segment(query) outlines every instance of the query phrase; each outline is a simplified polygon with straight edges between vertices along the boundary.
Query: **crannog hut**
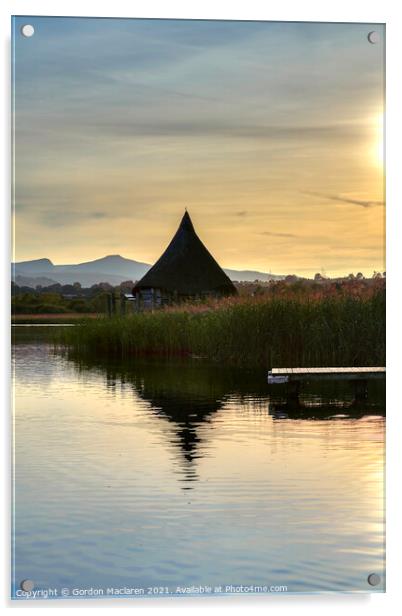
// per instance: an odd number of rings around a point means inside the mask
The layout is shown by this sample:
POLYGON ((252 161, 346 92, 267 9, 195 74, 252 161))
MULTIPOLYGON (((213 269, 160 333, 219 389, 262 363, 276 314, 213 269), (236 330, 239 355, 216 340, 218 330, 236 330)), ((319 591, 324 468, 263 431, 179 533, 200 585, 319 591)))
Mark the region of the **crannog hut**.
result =
POLYGON ((138 310, 154 308, 188 299, 202 298, 208 296, 219 297, 236 294, 236 289, 232 282, 206 248, 195 232, 190 216, 186 210, 176 233, 165 251, 159 259, 133 289, 133 294, 136 299, 136 305, 138 310))

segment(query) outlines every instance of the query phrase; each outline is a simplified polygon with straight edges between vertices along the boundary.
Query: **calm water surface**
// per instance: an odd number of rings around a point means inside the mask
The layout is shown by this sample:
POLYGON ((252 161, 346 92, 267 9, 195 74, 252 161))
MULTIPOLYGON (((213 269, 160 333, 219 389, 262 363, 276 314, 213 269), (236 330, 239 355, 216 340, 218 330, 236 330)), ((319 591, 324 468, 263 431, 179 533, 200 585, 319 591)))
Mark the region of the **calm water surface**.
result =
MULTIPOLYGON (((384 591, 383 479, 385 422, 381 404, 354 412, 335 408, 323 413, 314 407, 300 415, 277 413, 264 381, 265 374, 248 375, 198 363, 163 363, 87 364, 54 354, 48 344, 23 342, 14 346, 15 376, 15 431, 14 594, 23 579, 33 579, 37 588, 77 588, 166 587, 174 594, 178 586, 285 585, 288 592, 335 591, 384 591), (367 584, 367 576, 376 571, 383 581, 373 589, 367 584)), ((315 404, 318 394, 310 393, 304 403, 315 404)), ((334 398, 333 390, 319 394, 334 398)))

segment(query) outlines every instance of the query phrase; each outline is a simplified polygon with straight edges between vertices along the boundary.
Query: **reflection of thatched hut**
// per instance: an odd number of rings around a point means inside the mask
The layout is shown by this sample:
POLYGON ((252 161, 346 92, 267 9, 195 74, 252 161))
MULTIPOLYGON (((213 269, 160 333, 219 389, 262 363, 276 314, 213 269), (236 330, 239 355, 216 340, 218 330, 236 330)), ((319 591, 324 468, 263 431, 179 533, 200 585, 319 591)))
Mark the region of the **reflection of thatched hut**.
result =
POLYGON ((156 263, 136 285, 133 290, 138 308, 150 308, 189 298, 201 298, 207 296, 213 296, 218 297, 235 294, 236 290, 232 282, 209 252, 196 234, 188 212, 185 212, 179 227, 168 247, 156 263))

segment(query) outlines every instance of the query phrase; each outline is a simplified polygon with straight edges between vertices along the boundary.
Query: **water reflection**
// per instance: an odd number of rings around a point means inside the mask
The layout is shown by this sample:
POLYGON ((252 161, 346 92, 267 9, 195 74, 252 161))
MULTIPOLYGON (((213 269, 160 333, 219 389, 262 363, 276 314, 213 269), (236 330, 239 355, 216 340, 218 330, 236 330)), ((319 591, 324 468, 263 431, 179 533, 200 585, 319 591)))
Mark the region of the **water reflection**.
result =
MULTIPOLYGON (((358 405, 354 403, 352 390, 349 385, 342 382, 314 383, 303 391, 300 405, 290 406, 286 401, 286 388, 271 389, 267 388, 265 371, 248 371, 213 365, 197 360, 142 361, 138 360, 100 361, 95 358, 78 356, 70 352, 66 355, 81 372, 94 371, 104 375, 106 387, 112 391, 121 384, 131 387, 134 395, 149 403, 149 409, 155 416, 169 421, 173 426, 173 432, 170 437, 170 443, 181 451, 181 469, 185 482, 192 482, 198 479, 196 463, 207 451, 205 440, 207 433, 211 438, 211 433, 201 429, 204 423, 212 424, 213 415, 220 411, 225 403, 236 402, 244 406, 248 399, 252 401, 255 410, 256 405, 275 420, 337 420, 358 419, 368 415, 385 415, 384 383, 378 382, 370 383, 370 400, 358 405)), ((192 485, 182 485, 183 489, 190 489, 192 485)))
MULTIPOLYGON (((14 582, 33 578, 39 587, 59 586, 168 585, 174 589, 177 584, 286 584, 290 592, 349 590, 368 591, 367 575, 374 571, 384 575, 383 445, 384 439, 381 392, 370 391, 370 400, 378 405, 362 415, 338 406, 352 393, 340 384, 303 392, 304 413, 273 415, 275 405, 283 402, 280 390, 274 400, 267 387, 265 369, 257 374, 194 362, 102 362, 53 354, 50 345, 29 342, 15 346, 15 547, 14 582), (327 400, 328 409, 317 407, 327 400)), ((374 591, 384 590, 381 583, 374 591)))
MULTIPOLYGON (((216 367, 203 364, 198 361, 174 361, 166 362, 150 361, 146 363, 139 361, 101 362, 74 356, 70 354, 69 359, 73 361, 80 371, 104 371, 106 386, 111 391, 121 384, 132 387, 133 393, 149 404, 149 409, 154 415, 171 423, 174 429, 169 441, 181 451, 182 469, 185 481, 190 482, 197 480, 196 462, 203 454, 205 437, 201 436, 202 424, 211 423, 212 416, 219 411, 226 400, 239 388, 237 372, 229 369, 216 371, 216 367)), ((190 489, 190 485, 182 485, 183 489, 190 489)), ((239 390, 236 395, 242 396, 239 390)))
POLYGON ((327 402, 320 401, 319 403, 310 401, 302 403, 296 406, 287 404, 282 402, 271 401, 269 405, 269 414, 276 420, 286 419, 323 420, 358 419, 368 415, 385 416, 385 409, 384 398, 380 391, 373 401, 356 404, 353 402, 344 402, 339 399, 331 404, 327 402))

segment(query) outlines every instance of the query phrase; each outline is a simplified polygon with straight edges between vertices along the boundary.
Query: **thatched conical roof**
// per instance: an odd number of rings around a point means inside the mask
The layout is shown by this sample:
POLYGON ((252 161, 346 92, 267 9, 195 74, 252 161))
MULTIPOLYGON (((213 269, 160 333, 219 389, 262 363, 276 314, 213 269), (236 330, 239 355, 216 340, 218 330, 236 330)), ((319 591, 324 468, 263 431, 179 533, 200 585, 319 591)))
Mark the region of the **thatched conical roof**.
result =
POLYGON ((171 293, 176 292, 180 295, 222 294, 227 295, 236 293, 236 289, 232 282, 209 252, 195 232, 190 216, 186 210, 177 231, 166 250, 155 264, 135 286, 134 291, 149 288, 159 288, 171 293))

